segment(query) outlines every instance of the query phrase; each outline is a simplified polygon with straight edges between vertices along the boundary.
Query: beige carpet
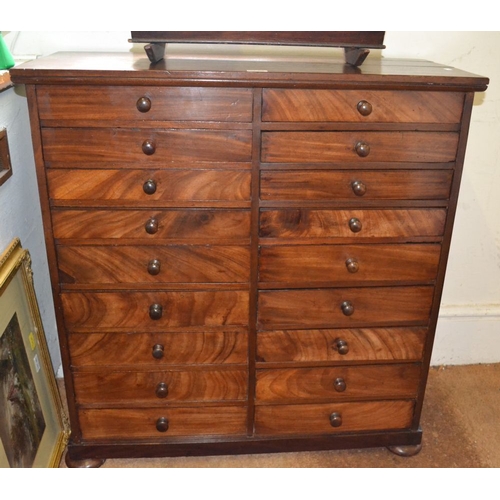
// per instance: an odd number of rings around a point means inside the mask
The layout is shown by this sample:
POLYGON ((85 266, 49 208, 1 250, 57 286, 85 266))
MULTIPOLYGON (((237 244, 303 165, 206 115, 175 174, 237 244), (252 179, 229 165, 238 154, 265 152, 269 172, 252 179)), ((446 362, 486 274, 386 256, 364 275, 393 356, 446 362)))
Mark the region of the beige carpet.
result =
MULTIPOLYGON (((423 430, 423 449, 416 457, 404 458, 395 455, 384 448, 356 450, 214 457, 197 457, 150 459, 108 459, 103 467, 109 468, 315 468, 500 468, 500 364, 433 368, 431 370, 421 423, 423 430)), ((63 459, 60 467, 65 467, 63 459)))

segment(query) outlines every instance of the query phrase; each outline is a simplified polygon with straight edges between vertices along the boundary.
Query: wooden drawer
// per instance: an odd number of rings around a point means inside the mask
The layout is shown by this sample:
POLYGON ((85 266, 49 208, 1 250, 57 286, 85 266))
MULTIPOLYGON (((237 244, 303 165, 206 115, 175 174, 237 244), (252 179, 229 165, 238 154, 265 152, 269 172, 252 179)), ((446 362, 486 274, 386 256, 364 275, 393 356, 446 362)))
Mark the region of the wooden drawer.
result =
POLYGON ((193 292, 182 292, 112 293, 65 293, 61 295, 66 325, 69 330, 77 330, 92 333, 97 329, 107 329, 111 331, 124 331, 129 332, 155 330, 163 331, 169 328, 248 326, 248 292, 237 291, 193 292))
POLYGON ((252 118, 252 89, 188 87, 111 87, 101 86, 97 87, 76 86, 72 87, 58 86, 43 86, 37 89, 38 106, 41 120, 99 120, 115 122, 124 120, 143 121, 159 121, 172 120, 187 121, 250 122, 252 118))
POLYGON ((243 406, 231 406, 201 407, 177 408, 159 408, 117 409, 85 409, 78 412, 83 438, 89 440, 100 440, 119 439, 125 441, 133 439, 165 439, 182 436, 187 437, 228 435, 246 435, 247 408, 243 406), (157 426, 159 419, 166 419, 169 425, 167 430, 158 431, 157 426))
POLYGON ((291 201, 325 200, 329 201, 352 200, 419 200, 448 199, 453 175, 451 171, 394 170, 390 171, 307 171, 263 171, 261 175, 261 186, 260 195, 262 200, 291 201))
POLYGON ((265 330, 285 329, 345 328, 360 326, 394 326, 427 325, 434 292, 433 286, 422 286, 420 287, 396 287, 350 288, 307 290, 263 291, 259 292, 259 305, 258 324, 260 329, 265 330))
POLYGON ((244 401, 247 397, 247 383, 248 375, 246 370, 228 370, 207 369, 203 370, 148 372, 132 372, 116 371, 75 373, 73 377, 77 401, 79 405, 92 404, 154 404, 163 405, 174 402, 244 401))
POLYGON ((342 122, 365 123, 412 123, 457 124, 461 121, 464 93, 444 92, 391 91, 302 89, 263 89, 263 108, 262 117, 263 121, 286 122, 342 122))
POLYGON ((372 238, 399 238, 434 237, 443 235, 446 216, 446 209, 431 209, 355 210, 281 209, 283 210, 262 210, 260 216, 260 237, 265 238, 358 238, 362 240, 372 238))
POLYGON ((261 161, 269 163, 318 163, 341 162, 425 162, 446 163, 455 161, 458 142, 458 134, 453 132, 374 132, 366 131, 344 132, 263 132, 262 137, 262 146, 261 161))
POLYGON ((225 239, 237 240, 250 238, 250 212, 234 210, 203 210, 54 210, 52 214, 53 231, 55 239, 70 239, 74 238, 91 239, 137 239, 139 243, 148 240, 152 242, 159 239, 187 239, 193 243, 197 240, 209 241, 225 239))
POLYGON ((42 135, 45 165, 49 167, 58 167, 85 166, 93 164, 108 164, 121 167, 128 165, 134 168, 158 166, 170 162, 210 162, 214 161, 243 162, 252 161, 252 132, 245 130, 138 130, 114 128, 98 128, 94 129, 84 128, 42 128, 42 135))
POLYGON ((287 283, 287 286, 299 286, 310 287, 316 284, 334 283, 347 284, 351 283, 368 284, 374 282, 430 282, 436 279, 441 250, 439 244, 406 244, 402 245, 334 245, 262 246, 260 252, 259 279, 261 283, 287 283))
POLYGON ((73 368, 132 366, 144 365, 155 368, 177 365, 230 364, 245 364, 247 360, 248 337, 246 332, 240 333, 229 331, 222 332, 152 333, 131 334, 125 333, 106 333, 72 334, 68 335, 68 341, 73 368))
POLYGON ((397 327, 393 328, 324 329, 320 330, 300 330, 257 332, 257 360, 261 363, 316 363, 324 362, 347 363, 359 361, 418 361, 422 360, 427 332, 427 327, 397 327))
POLYGON ((280 435, 295 434, 300 435, 341 433, 345 432, 364 431, 392 430, 409 428, 412 420, 414 407, 413 401, 395 401, 352 403, 345 403, 302 405, 283 405, 257 406, 255 417, 255 431, 257 435, 280 435), (334 413, 336 417, 336 422, 342 424, 337 427, 332 427, 331 418, 334 413))
POLYGON ((140 284, 153 285, 176 283, 245 283, 249 282, 250 266, 250 248, 242 246, 171 245, 169 246, 58 246, 57 250, 60 282, 73 285, 117 285, 136 286, 140 284))
POLYGON ((136 206, 142 204, 161 206, 161 204, 183 203, 193 205, 197 202, 250 202, 250 194, 251 172, 242 170, 195 170, 191 169, 167 170, 85 170, 52 169, 47 171, 47 179, 50 197, 53 203, 64 204, 74 203, 92 205, 115 204, 136 206))
POLYGON ((332 400, 353 398, 376 399, 415 398, 417 393, 421 368, 419 364, 401 364, 397 365, 361 366, 349 366, 287 369, 266 369, 257 371, 256 380, 256 402, 276 402, 274 403, 306 401, 325 399, 332 400))

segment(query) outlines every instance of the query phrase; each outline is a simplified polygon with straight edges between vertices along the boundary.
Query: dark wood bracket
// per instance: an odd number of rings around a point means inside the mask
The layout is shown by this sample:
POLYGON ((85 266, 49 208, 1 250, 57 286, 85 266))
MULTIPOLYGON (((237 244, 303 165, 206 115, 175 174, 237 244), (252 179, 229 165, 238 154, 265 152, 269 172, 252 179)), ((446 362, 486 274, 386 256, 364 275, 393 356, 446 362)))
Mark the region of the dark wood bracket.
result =
POLYGON ((166 44, 165 42, 156 42, 145 45, 144 49, 151 63, 156 63, 162 60, 165 56, 166 44))
POLYGON ((369 54, 371 49, 385 49, 384 40, 385 32, 131 32, 132 37, 129 42, 136 43, 146 43, 145 51, 151 63, 155 64, 165 58, 166 43, 215 43, 238 44, 273 45, 294 45, 332 47, 339 47, 344 49, 346 63, 356 67, 361 66, 369 54))
POLYGON ((369 54, 371 50, 363 48, 344 48, 345 56, 346 63, 356 67, 361 66, 369 54))

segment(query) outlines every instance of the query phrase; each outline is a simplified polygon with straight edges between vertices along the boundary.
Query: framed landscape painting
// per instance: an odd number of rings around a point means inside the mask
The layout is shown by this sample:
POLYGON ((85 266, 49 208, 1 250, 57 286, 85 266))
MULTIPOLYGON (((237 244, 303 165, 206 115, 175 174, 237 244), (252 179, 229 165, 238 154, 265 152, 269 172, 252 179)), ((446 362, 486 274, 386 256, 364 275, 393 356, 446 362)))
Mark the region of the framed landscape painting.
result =
POLYGON ((68 438, 68 428, 47 347, 33 285, 30 253, 22 248, 20 242, 17 238, 0 257, 0 467, 19 468, 54 467, 58 466, 68 438))

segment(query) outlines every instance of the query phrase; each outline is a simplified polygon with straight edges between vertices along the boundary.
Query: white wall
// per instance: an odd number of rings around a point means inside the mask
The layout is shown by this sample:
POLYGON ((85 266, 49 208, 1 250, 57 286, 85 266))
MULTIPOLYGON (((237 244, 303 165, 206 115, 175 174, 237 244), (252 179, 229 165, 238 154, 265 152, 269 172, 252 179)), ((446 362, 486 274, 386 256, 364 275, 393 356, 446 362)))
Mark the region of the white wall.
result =
MULTIPOLYGON (((438 32, 405 32, 387 31, 385 41, 387 48, 380 53, 376 52, 369 57, 404 57, 430 60, 489 77, 492 83, 486 93, 476 95, 462 188, 450 258, 433 360, 433 364, 454 364, 500 362, 500 103, 500 67, 497 54, 500 47, 500 32, 438 32)), ((130 31, 98 32, 4 32, 5 39, 15 57, 45 55, 59 50, 142 51, 142 47, 129 45, 130 31)))
POLYGON ((7 128, 7 133, 13 174, 0 188, 0 253, 6 249, 14 238, 20 238, 22 246, 30 251, 34 278, 34 284, 49 350, 55 371, 57 372, 61 364, 52 296, 49 279, 38 191, 35 174, 35 169, 26 101, 22 88, 10 88, 0 93, 0 128, 7 128))

